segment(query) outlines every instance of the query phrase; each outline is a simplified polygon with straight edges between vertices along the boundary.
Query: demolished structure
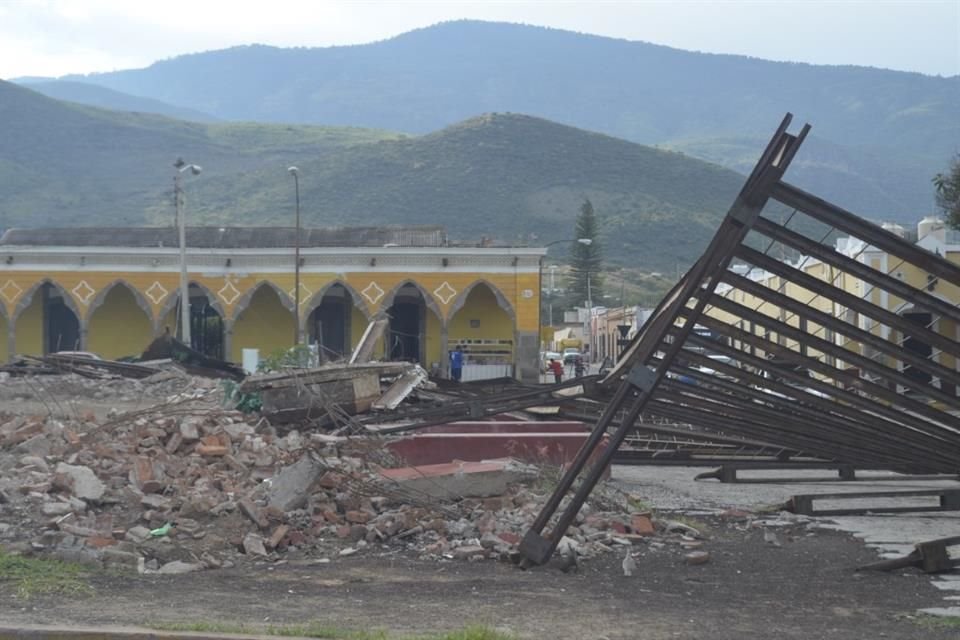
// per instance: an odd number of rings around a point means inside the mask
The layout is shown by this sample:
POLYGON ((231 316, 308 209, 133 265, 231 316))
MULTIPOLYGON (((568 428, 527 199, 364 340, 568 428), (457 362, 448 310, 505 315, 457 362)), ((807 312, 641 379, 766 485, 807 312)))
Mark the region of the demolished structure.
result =
POLYGON ((657 419, 693 426, 704 439, 739 437, 779 446, 826 462, 919 473, 957 473, 960 468, 960 401, 958 397, 960 346, 956 338, 960 311, 937 294, 960 286, 960 267, 782 180, 810 128, 808 124, 796 135, 787 132, 792 116, 786 115, 704 254, 659 305, 608 377, 588 389, 592 399, 606 404, 592 434, 525 536, 520 549, 528 563, 545 563, 628 434, 657 419), (873 248, 886 252, 894 264, 859 259, 873 248), (844 244, 857 250, 841 252, 829 244, 839 233, 851 237, 844 244), (610 428, 610 445, 590 465, 588 460, 610 428), (799 256, 791 263, 774 258, 786 253, 799 256))

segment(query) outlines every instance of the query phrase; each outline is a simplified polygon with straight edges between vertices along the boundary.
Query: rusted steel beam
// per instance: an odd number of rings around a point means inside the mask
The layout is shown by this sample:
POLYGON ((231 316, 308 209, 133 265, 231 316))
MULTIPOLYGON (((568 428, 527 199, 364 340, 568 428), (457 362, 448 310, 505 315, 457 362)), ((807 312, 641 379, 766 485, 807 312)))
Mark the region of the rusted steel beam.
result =
MULTIPOLYGON (((955 385, 960 385, 960 374, 934 361, 873 333, 864 330, 835 316, 825 313, 814 308, 807 302, 799 301, 778 292, 771 288, 730 272, 724 281, 740 290, 762 299, 767 303, 790 312, 796 317, 805 319, 808 323, 812 322, 847 338, 850 344, 865 344, 888 356, 893 360, 908 364, 942 381, 955 385)), ((930 385, 914 381, 914 385, 925 389, 930 385)), ((932 387, 935 391, 940 392, 936 387, 932 387)), ((950 396, 955 402, 956 396, 950 396)))
MULTIPOLYGON (((931 460, 942 459, 943 471, 951 472, 960 454, 960 442, 957 437, 957 431, 942 423, 958 422, 955 417, 945 412, 938 412, 917 402, 876 385, 871 386, 894 400, 900 400, 905 404, 914 404, 930 412, 940 422, 930 422, 923 420, 913 411, 905 411, 861 395, 853 391, 843 389, 793 371, 779 370, 778 375, 835 398, 838 404, 832 411, 849 412, 859 409, 874 421, 870 422, 877 428, 883 428, 898 434, 908 446, 926 451, 922 456, 931 460), (928 448, 923 444, 928 438, 929 442, 928 448)), ((737 357, 752 366, 762 367, 765 360, 741 352, 737 357)), ((718 353, 731 354, 737 351, 731 347, 720 346, 718 353)), ((829 367, 811 367, 811 371, 819 369, 829 376, 831 372, 829 367)), ((805 356, 802 363, 813 363, 820 362, 805 356)), ((764 346, 773 345, 764 340, 764 346)), ((871 390, 865 383, 864 390, 871 390)), ((837 375, 837 370, 832 370, 833 375, 837 375)))
POLYGON ((772 187, 772 198, 787 206, 796 209, 834 228, 847 233, 879 249, 913 264, 923 265, 924 270, 947 282, 960 286, 960 267, 935 254, 910 243, 890 232, 816 196, 808 193, 792 185, 781 181, 772 187))
MULTIPOLYGON (((880 290, 884 290, 904 300, 909 299, 916 307, 931 313, 960 323, 960 308, 932 295, 924 290, 915 288, 904 282, 836 251, 832 248, 764 218, 760 216, 754 225, 753 230, 809 256, 816 258, 834 267, 839 271, 857 278, 880 290)), ((922 269, 924 265, 917 265, 922 269)))
POLYGON ((757 324, 768 328, 777 334, 785 336, 822 353, 832 355, 841 360, 857 365, 863 370, 875 374, 909 389, 920 392, 929 397, 945 403, 949 406, 958 404, 958 398, 933 387, 922 385, 901 372, 851 350, 844 349, 827 340, 816 337, 776 319, 755 312, 750 308, 719 295, 714 295, 711 299, 711 304, 716 307, 752 320, 757 324))
MULTIPOLYGON (((703 316, 699 323, 714 330, 724 330, 729 338, 743 341, 750 340, 765 352, 784 357, 793 357, 798 364, 811 371, 845 384, 844 389, 788 370, 776 369, 778 375, 811 387, 823 393, 834 395, 838 400, 874 415, 884 416, 907 427, 923 431, 930 429, 931 423, 918 419, 924 416, 941 428, 945 427, 960 432, 960 418, 877 384, 860 378, 855 378, 853 386, 846 381, 850 379, 844 371, 809 356, 803 356, 787 347, 735 327, 726 325, 708 316, 703 316), (850 387, 881 400, 882 402, 861 395, 856 391, 851 391, 850 387), (903 410, 896 409, 898 404, 903 410)), ((736 353, 736 357, 758 367, 768 363, 756 357, 722 346, 717 351, 726 354, 736 353)))
MULTIPOLYGON (((839 288, 834 285, 765 255, 748 247, 741 247, 737 252, 738 257, 771 273, 786 279, 823 298, 842 305, 886 325, 938 348, 945 353, 955 356, 960 356, 960 344, 935 331, 911 322, 905 318, 839 288)), ((811 317, 827 315, 807 306, 808 311, 803 314, 811 317)), ((764 286, 738 275, 738 282, 745 280, 759 286, 764 286)), ((869 333, 861 331, 858 339, 865 340, 861 333, 869 333)), ((906 350, 903 346, 895 345, 901 350, 906 350)), ((840 319, 833 316, 828 316, 836 321, 840 319)), ((767 291, 774 291, 768 287, 767 291)), ((952 374, 957 373, 947 370, 952 374)), ((912 302, 910 298, 905 299, 912 302)))
MULTIPOLYGON (((703 411, 701 421, 708 421, 719 415, 742 421, 750 421, 766 429, 765 440, 790 435, 809 438, 806 444, 799 447, 816 455, 830 455, 831 451, 842 458, 854 461, 865 458, 872 453, 874 460, 909 461, 909 457, 902 454, 905 440, 886 432, 871 428, 866 423, 856 424, 849 420, 841 420, 828 414, 819 415, 819 419, 799 416, 795 413, 787 413, 776 407, 772 408, 749 402, 738 402, 727 395, 707 389, 686 389, 679 383, 669 381, 664 383, 664 388, 676 394, 671 400, 703 411), (828 446, 823 439, 824 434, 831 434, 828 446)), ((940 455, 934 447, 917 447, 935 458, 940 455)))

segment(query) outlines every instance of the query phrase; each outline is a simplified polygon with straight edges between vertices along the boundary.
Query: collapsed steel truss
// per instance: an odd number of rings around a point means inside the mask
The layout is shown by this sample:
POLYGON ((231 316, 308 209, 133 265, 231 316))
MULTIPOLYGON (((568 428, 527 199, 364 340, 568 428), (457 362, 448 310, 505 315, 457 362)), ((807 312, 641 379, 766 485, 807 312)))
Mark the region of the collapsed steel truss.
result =
POLYGON ((694 426, 699 434, 769 443, 822 459, 863 467, 922 473, 956 473, 960 468, 960 343, 960 309, 937 294, 948 289, 960 296, 960 266, 781 180, 810 129, 806 124, 797 135, 786 132, 792 116, 786 115, 702 257, 666 297, 620 359, 615 369, 588 394, 606 404, 594 430, 520 544, 526 563, 546 562, 622 443, 637 424, 652 418, 694 426), (587 462, 611 429, 609 444, 587 469, 587 462), (840 235, 849 237, 840 251, 831 244, 840 235), (882 254, 887 258, 875 262, 869 256, 882 254))

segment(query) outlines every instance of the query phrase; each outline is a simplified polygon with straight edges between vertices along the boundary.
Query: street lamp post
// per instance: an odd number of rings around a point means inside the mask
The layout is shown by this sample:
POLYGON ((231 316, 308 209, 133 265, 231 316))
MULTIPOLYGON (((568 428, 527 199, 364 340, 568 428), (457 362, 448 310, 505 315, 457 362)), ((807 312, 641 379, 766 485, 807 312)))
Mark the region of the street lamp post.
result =
POLYGON ((555 273, 558 265, 550 265, 549 269, 550 271, 550 281, 548 309, 548 325, 553 328, 553 298, 555 290, 555 273))
POLYGON ((300 230, 301 226, 300 219, 299 173, 299 169, 295 166, 288 167, 288 172, 293 176, 295 185, 295 236, 294 240, 295 248, 295 273, 294 292, 295 314, 294 345, 299 345, 301 341, 300 302, 300 230))
POLYGON ((202 169, 199 165, 185 163, 181 157, 173 165, 177 170, 174 176, 175 201, 179 238, 180 278, 180 311, 181 339, 187 346, 192 346, 190 319, 189 284, 187 272, 186 249, 186 229, 184 209, 184 194, 181 182, 181 176, 186 170, 195 176, 201 173, 202 169))
MULTIPOLYGON (((564 239, 553 241, 543 246, 548 249, 551 246, 562 243, 578 243, 588 247, 593 243, 593 239, 589 238, 575 238, 573 239, 564 239)), ((550 289, 550 299, 548 311, 550 326, 553 326, 552 299, 554 288, 554 272, 557 266, 553 264, 550 268, 551 272, 550 289)), ((543 269, 543 257, 541 257, 539 265, 539 273, 540 291, 542 295, 543 269)), ((589 273, 588 275, 588 290, 589 288, 589 273)))
POLYGON ((592 305, 592 294, 590 273, 588 269, 586 276, 587 292, 587 325, 588 329, 586 332, 587 340, 590 350, 588 362, 594 362, 593 328, 592 305))

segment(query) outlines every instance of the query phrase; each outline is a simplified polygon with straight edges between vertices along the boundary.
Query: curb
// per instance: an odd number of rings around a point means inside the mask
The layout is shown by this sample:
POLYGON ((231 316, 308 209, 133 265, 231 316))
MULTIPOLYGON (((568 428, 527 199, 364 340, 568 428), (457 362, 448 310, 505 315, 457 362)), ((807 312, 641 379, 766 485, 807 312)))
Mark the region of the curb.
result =
POLYGON ((0 640, 205 640, 270 640, 280 637, 272 635, 161 631, 137 627, 108 626, 102 627, 81 627, 75 626, 67 627, 52 625, 22 625, 18 626, 0 625, 0 640))

